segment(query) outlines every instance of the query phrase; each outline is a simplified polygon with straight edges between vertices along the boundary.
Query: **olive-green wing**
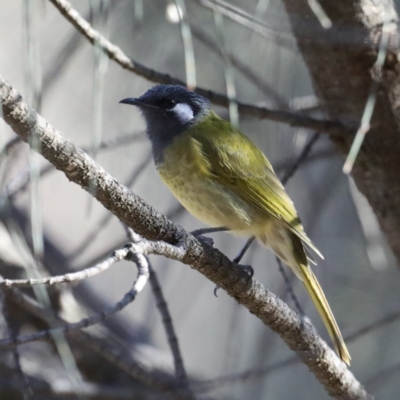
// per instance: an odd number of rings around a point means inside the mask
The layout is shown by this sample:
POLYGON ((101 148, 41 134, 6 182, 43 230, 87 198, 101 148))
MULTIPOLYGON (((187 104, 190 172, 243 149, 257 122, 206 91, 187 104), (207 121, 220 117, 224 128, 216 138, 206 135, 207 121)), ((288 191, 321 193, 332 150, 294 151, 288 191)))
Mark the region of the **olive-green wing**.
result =
POLYGON ((233 128, 228 122, 221 119, 217 115, 212 115, 211 119, 192 128, 190 133, 196 147, 201 153, 204 167, 208 169, 210 174, 223 185, 236 192, 241 198, 257 207, 270 216, 280 221, 291 231, 301 239, 303 243, 321 257, 323 256, 307 236, 304 231, 297 213, 291 200, 285 191, 283 186, 275 174, 271 165, 267 159, 254 143, 239 131, 233 128))

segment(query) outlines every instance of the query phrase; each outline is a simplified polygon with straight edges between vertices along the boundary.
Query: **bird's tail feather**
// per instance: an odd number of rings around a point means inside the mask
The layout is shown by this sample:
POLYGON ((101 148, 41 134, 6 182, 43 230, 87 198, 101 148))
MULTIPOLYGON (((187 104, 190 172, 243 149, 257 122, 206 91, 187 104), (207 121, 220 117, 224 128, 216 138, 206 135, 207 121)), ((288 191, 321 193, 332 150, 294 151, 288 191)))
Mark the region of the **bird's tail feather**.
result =
POLYGON ((339 328, 325 296, 317 279, 311 269, 307 266, 301 266, 303 280, 302 280, 305 287, 312 300, 316 307, 333 342, 337 352, 342 360, 347 364, 350 365, 351 358, 339 328))
POLYGON ((270 247, 281 260, 291 267, 296 276, 302 281, 307 291, 319 313, 332 340, 337 353, 344 362, 349 365, 351 358, 348 351, 339 328, 321 287, 316 277, 309 266, 309 260, 302 241, 294 234, 286 229, 278 225, 271 231, 258 236, 258 239, 264 244, 270 247))

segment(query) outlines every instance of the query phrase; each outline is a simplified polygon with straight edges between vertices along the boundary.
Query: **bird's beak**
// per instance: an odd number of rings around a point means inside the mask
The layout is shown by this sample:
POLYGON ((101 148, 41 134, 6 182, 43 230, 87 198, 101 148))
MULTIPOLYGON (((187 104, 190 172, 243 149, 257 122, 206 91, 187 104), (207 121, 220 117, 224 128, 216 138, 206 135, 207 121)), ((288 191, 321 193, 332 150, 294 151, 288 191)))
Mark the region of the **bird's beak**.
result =
POLYGON ((122 100, 118 103, 133 105, 140 107, 145 105, 144 104, 140 102, 137 98, 127 98, 122 100))
POLYGON ((127 98, 122 100, 118 103, 133 105, 134 105, 140 108, 153 108, 157 109, 159 108, 141 101, 137 98, 127 98))

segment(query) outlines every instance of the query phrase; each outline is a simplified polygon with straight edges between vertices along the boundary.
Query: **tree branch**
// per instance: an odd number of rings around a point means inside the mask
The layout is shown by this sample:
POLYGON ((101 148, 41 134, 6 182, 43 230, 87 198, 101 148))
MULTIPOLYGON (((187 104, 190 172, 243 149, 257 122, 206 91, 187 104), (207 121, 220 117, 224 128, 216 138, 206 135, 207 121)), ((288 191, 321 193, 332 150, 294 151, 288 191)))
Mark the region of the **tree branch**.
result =
POLYGON ((85 153, 77 148, 41 116, 25 104, 17 91, 0 76, 0 101, 6 123, 25 141, 32 137, 41 144, 41 154, 58 169, 64 172, 68 179, 81 186, 124 223, 149 240, 161 240, 165 242, 154 242, 154 254, 159 254, 185 263, 201 273, 223 289, 278 334, 309 368, 332 397, 351 400, 371 398, 343 363, 319 336, 313 326, 303 320, 282 301, 253 279, 249 279, 247 273, 239 266, 231 262, 219 251, 198 240, 145 203, 140 197, 131 192, 103 169, 85 153))
MULTIPOLYGON (((122 249, 117 250, 110 258, 103 263, 103 269, 97 266, 87 270, 94 275, 103 271, 115 263, 124 259, 134 261, 137 266, 138 271, 138 275, 129 292, 127 292, 121 300, 108 310, 97 313, 74 323, 70 323, 59 327, 19 336, 0 339, 0 348, 4 348, 40 340, 50 340, 57 334, 63 334, 91 326, 105 320, 118 312, 134 301, 138 293, 140 293, 148 281, 149 275, 149 270, 147 261, 143 254, 150 247, 147 241, 136 243, 132 243, 122 249), (133 252, 133 257, 130 256, 133 252)), ((86 275, 85 271, 72 274, 75 280, 85 279, 86 275)), ((57 283, 65 282, 66 281, 56 277, 57 283)), ((43 283, 52 284, 47 280, 42 282, 33 282, 36 283, 43 283)))
MULTIPOLYGON (((185 82, 168 74, 161 73, 153 69, 147 67, 129 57, 117 46, 113 44, 104 37, 97 31, 74 9, 68 1, 64 0, 50 0, 53 4, 60 12, 89 42, 105 52, 109 58, 118 63, 121 67, 130 71, 150 81, 158 83, 171 84, 186 86, 185 82)), ((279 122, 286 123, 293 126, 299 126, 322 132, 328 132, 333 135, 338 134, 349 134, 355 130, 348 127, 337 121, 322 120, 306 116, 295 112, 284 110, 274 110, 264 107, 238 102, 239 112, 244 115, 268 119, 279 122)), ((206 97, 215 104, 220 106, 229 107, 229 98, 223 94, 197 87, 195 91, 200 94, 206 97)))
POLYGON ((61 283, 80 281, 96 275, 106 270, 119 261, 125 259, 129 249, 122 249, 116 251, 108 258, 92 267, 87 268, 81 271, 74 272, 56 276, 39 278, 21 279, 5 279, 0 276, 0 287, 8 288, 11 287, 30 287, 36 285, 49 285, 49 286, 61 283))

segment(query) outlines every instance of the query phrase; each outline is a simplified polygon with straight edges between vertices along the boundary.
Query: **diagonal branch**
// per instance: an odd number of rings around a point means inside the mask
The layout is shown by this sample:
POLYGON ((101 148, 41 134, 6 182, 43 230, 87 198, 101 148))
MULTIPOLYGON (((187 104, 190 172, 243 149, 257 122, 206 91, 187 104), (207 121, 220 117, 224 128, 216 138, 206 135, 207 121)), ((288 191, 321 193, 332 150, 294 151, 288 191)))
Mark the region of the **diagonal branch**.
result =
POLYGON ((154 297, 156 301, 156 305, 161 315, 168 342, 173 356, 175 367, 176 376, 178 380, 184 387, 187 394, 193 398, 195 398, 191 388, 189 382, 182 356, 174 326, 172 322, 172 318, 162 291, 156 272, 149 262, 150 279, 150 283, 154 297))
MULTIPOLYGON (((150 81, 158 83, 182 85, 186 86, 185 82, 168 74, 161 73, 153 69, 149 68, 127 56, 120 48, 109 41, 91 26, 71 5, 67 0, 50 0, 53 4, 68 21, 91 43, 106 53, 108 57, 117 63, 123 68, 128 70, 150 81)), ((286 123, 293 126, 299 126, 322 132, 328 132, 333 135, 338 134, 350 134, 353 130, 337 121, 322 120, 306 116, 295 112, 284 110, 274 110, 264 107, 238 102, 238 107, 241 114, 244 115, 268 119, 279 122, 286 123)), ((226 107, 229 107, 229 98, 223 94, 197 87, 196 92, 210 99, 214 104, 226 107)))
POLYGON ((82 151, 78 149, 58 131, 26 104, 14 88, 0 77, 0 100, 3 110, 3 119, 26 142, 32 135, 41 145, 42 155, 59 169, 72 181, 87 191, 91 188, 96 188, 90 194, 124 223, 149 240, 161 240, 165 242, 154 242, 154 254, 159 254, 189 265, 218 285, 264 323, 280 335, 282 339, 299 357, 333 397, 350 400, 371 398, 354 376, 320 337, 312 325, 302 319, 282 301, 258 282, 249 278, 246 272, 217 250, 198 240, 145 203, 141 198, 127 189, 82 151))

